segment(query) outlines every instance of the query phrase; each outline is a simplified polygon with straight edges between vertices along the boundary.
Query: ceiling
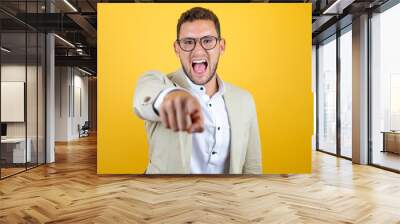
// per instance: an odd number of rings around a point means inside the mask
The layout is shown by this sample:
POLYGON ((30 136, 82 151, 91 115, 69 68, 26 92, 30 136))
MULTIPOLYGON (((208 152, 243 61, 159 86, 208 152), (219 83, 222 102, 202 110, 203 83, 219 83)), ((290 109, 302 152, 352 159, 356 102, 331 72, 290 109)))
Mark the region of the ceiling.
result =
POLYGON ((371 11, 371 12, 380 6, 389 1, 390 0, 313 0, 313 25, 312 30, 313 40, 313 44, 316 44, 327 38, 335 33, 339 30, 344 28, 352 23, 352 18, 358 16, 363 13, 371 11))
MULTIPOLYGON (((38 49, 37 39, 32 40, 39 33, 48 32, 52 32, 56 33, 55 43, 56 65, 60 65, 79 66, 96 74, 97 41, 96 35, 97 23, 96 0, 70 0, 66 1, 62 0, 36 0, 32 1, 18 0, 0 0, 0 21, 2 33, 2 46, 13 50, 7 54, 2 51, 2 60, 16 62, 24 60, 26 55, 27 59, 36 57, 38 49), (29 32, 25 39, 25 31, 29 32), (67 40, 70 44, 62 40, 67 40)), ((44 44, 39 44, 40 51, 44 44)), ((44 40, 42 35, 39 39, 44 40)))
MULTIPOLYGON (((60 38, 55 38, 56 50, 56 65, 82 66, 96 72, 97 43, 97 2, 105 2, 109 3, 128 2, 134 3, 141 2, 180 2, 177 0, 157 0, 153 1, 147 0, 140 1, 136 0, 49 0, 38 0, 33 1, 17 0, 0 0, 0 21, 2 32, 2 45, 14 49, 14 54, 19 54, 23 55, 25 52, 25 41, 24 34, 25 30, 43 32, 55 32, 60 38), (70 44, 67 43, 61 39, 67 40, 70 44)), ((253 0, 249 1, 229 1, 232 2, 258 2, 281 3, 313 3, 312 29, 313 43, 317 43, 319 41, 335 32, 341 26, 345 26, 351 23, 351 17, 361 13, 376 8, 389 0, 253 0)), ((35 43, 31 43, 29 38, 27 52, 34 52, 36 48, 35 43)), ((210 2, 228 2, 221 0, 211 0, 210 2)), ((192 0, 189 2, 205 2, 200 0, 192 0)))

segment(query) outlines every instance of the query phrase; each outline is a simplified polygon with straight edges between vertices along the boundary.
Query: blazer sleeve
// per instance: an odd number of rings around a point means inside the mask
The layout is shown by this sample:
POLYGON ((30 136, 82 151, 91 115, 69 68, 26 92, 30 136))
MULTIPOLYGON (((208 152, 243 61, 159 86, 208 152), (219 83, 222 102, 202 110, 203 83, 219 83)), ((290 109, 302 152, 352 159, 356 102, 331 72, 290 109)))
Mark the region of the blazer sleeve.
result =
POLYGON ((160 121, 160 118, 154 106, 154 104, 157 98, 162 91, 175 86, 173 82, 169 80, 167 76, 159 72, 155 71, 148 71, 142 75, 139 79, 135 90, 133 102, 134 113, 140 118, 144 120, 151 121, 160 121))
POLYGON ((244 174, 262 174, 261 148, 258 123, 256 109, 254 101, 252 97, 250 98, 251 106, 250 104, 251 112, 251 118, 249 130, 249 139, 247 147, 247 149, 243 171, 244 174))

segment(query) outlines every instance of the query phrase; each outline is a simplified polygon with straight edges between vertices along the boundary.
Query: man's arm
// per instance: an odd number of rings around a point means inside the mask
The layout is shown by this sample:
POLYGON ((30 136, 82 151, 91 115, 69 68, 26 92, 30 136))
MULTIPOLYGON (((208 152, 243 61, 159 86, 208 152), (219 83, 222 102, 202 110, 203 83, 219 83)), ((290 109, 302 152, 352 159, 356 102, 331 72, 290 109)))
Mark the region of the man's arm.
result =
POLYGON ((261 147, 258 123, 256 109, 254 101, 252 97, 251 98, 251 117, 249 133, 249 138, 246 155, 243 171, 244 174, 262 174, 261 147))
POLYGON ((204 124, 200 105, 197 99, 187 91, 181 88, 175 87, 169 79, 161 73, 154 72, 143 75, 139 80, 134 99, 134 111, 139 117, 145 120, 156 121, 156 122, 161 121, 165 127, 173 130, 174 131, 186 131, 190 133, 195 132, 202 132, 204 124))
POLYGON ((154 107, 154 104, 161 92, 170 88, 175 88, 174 84, 163 74, 159 72, 155 71, 149 71, 140 77, 137 84, 134 95, 134 111, 137 116, 144 120, 153 121, 160 121, 160 117, 158 116, 157 112, 154 107))

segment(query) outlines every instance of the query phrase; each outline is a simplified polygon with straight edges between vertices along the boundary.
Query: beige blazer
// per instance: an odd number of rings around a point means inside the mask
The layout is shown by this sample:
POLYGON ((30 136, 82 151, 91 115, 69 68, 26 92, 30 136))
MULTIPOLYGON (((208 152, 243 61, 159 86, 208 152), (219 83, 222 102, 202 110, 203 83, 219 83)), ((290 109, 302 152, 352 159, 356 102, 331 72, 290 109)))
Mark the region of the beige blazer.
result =
MULTIPOLYGON (((179 70, 166 76, 160 72, 152 71, 146 72, 139 80, 135 91, 134 100, 134 110, 137 115, 145 121, 145 126, 147 133, 147 140, 150 148, 149 155, 149 161, 146 174, 190 174, 190 166, 192 147, 192 135, 185 132, 175 132, 164 127, 155 111, 153 106, 154 102, 161 91, 167 88, 176 86, 189 89, 189 84, 186 79, 183 70, 179 70)), ((250 93, 246 91, 225 82, 225 92, 223 96, 226 106, 228 114, 231 131, 229 166, 229 174, 262 174, 261 153, 261 149, 255 103, 250 93)))

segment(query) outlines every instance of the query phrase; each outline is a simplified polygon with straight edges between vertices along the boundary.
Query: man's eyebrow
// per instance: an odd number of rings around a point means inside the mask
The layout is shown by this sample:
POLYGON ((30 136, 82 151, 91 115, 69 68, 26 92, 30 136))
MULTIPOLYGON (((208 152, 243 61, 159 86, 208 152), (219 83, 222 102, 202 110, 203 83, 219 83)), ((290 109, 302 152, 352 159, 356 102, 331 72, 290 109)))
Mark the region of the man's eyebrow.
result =
MULTIPOLYGON (((213 36, 217 37, 219 35, 208 34, 200 37, 197 38, 210 37, 215 37, 213 36)), ((196 39, 196 37, 194 37, 188 36, 190 37, 182 37, 179 39, 184 39, 188 38, 192 39, 196 39)))

